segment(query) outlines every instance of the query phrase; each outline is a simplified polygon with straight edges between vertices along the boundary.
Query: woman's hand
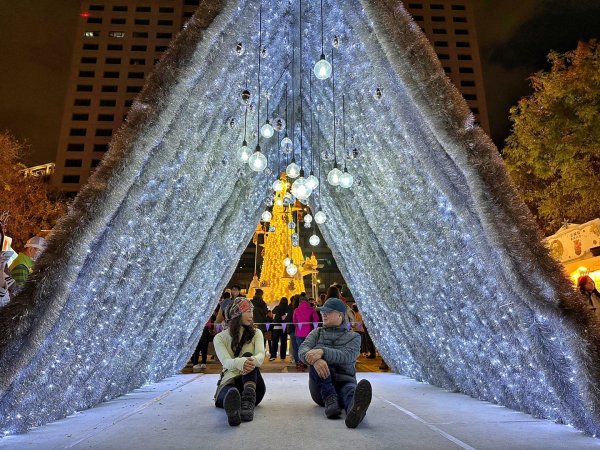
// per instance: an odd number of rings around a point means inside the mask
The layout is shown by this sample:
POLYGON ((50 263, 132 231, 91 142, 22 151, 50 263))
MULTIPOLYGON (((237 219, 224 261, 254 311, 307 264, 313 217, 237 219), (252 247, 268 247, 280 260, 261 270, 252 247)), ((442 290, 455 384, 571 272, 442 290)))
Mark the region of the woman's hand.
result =
POLYGON ((253 357, 247 357, 245 362, 244 362, 242 374, 246 374, 250 372, 256 367, 253 357))
POLYGON ((321 359, 318 359, 313 365, 313 366, 317 372, 320 378, 325 379, 329 377, 330 373, 328 365, 325 360, 321 359))

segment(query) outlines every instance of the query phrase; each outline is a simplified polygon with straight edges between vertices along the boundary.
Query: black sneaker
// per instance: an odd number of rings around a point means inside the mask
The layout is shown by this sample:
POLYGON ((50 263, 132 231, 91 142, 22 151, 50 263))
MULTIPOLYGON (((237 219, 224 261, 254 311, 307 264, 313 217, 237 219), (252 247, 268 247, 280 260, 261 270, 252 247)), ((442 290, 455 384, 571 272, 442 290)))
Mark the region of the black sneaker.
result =
POLYGON ((235 388, 230 388, 225 397, 223 402, 223 406, 227 415, 229 426, 239 426, 241 422, 241 397, 239 391, 235 388))
POLYGON ((363 421, 372 398, 372 387, 368 380, 361 380, 358 384, 355 392, 351 408, 349 409, 345 419, 345 423, 348 428, 355 428, 363 421))
POLYGON ((324 400, 325 408, 325 414, 327 418, 331 419, 338 418, 341 413, 341 409, 338 402, 337 395, 333 394, 328 397, 324 400))

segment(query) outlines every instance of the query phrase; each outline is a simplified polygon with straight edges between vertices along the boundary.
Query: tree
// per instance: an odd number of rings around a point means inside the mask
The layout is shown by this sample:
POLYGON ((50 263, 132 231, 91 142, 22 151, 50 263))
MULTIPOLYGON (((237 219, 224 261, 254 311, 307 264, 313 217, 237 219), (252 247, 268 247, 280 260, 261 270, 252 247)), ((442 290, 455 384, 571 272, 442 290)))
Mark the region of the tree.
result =
POLYGON ((540 71, 530 78, 534 92, 531 96, 523 98, 510 111, 512 130, 503 152, 508 169, 517 185, 524 200, 536 217, 541 228, 551 234, 565 221, 582 223, 600 216, 600 49, 596 40, 586 43, 580 42, 575 50, 562 54, 551 52, 547 57, 552 66, 549 72, 540 71))
POLYGON ((24 144, 15 139, 9 132, 2 132, 0 136, 0 212, 8 212, 8 218, 5 233, 13 239, 12 247, 20 251, 28 239, 35 235, 39 235, 41 230, 49 230, 66 211, 66 203, 60 199, 50 199, 49 186, 38 177, 25 177, 20 171, 26 167, 23 161, 27 148, 24 144))

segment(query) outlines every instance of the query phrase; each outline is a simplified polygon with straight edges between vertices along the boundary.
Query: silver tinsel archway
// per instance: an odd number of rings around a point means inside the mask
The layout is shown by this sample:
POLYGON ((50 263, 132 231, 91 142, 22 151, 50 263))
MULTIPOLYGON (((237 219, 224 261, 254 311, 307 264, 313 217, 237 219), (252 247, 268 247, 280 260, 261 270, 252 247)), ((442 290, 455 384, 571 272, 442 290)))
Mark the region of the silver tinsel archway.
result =
MULTIPOLYGON (((599 430, 597 327, 540 241, 540 233, 515 190, 491 141, 475 124, 466 103, 447 78, 424 36, 397 0, 326 0, 326 31, 341 38, 338 61, 340 88, 352 98, 348 120, 363 155, 349 164, 358 181, 350 192, 325 186, 314 201, 331 219, 321 228, 359 304, 376 343, 388 363, 399 373, 562 423, 568 423, 595 435, 599 430), (378 87, 384 93, 378 101, 372 96, 378 87)), ((258 222, 271 178, 249 172, 235 155, 244 131, 228 119, 242 117, 236 97, 245 79, 256 75, 258 0, 206 1, 174 43, 148 81, 99 169, 77 198, 68 216, 60 223, 25 292, 0 312, 0 432, 17 433, 81 410, 177 372, 193 349, 202 327, 258 222), (243 56, 234 51, 238 42, 246 43, 243 56)), ((281 106, 283 90, 276 82, 294 44, 286 24, 290 21, 289 2, 270 2, 263 12, 269 68, 264 73, 264 86, 274 86, 270 104, 281 106)), ((304 67, 310 67, 319 54, 317 1, 306 0, 304 67)), ((305 97, 306 111, 318 111, 322 143, 331 133, 331 98, 326 88, 316 89, 312 106, 305 97)), ((272 162, 276 160, 274 147, 264 146, 272 162)))

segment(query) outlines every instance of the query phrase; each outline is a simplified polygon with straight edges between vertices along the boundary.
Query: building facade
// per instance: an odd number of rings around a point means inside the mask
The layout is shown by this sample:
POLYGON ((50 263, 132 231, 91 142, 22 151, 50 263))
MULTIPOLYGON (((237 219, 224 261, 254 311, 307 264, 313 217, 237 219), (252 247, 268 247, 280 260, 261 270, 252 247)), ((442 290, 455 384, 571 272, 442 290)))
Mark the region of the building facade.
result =
MULTIPOLYGON (((82 0, 80 14, 60 135, 52 184, 64 193, 74 195, 87 180, 106 152, 113 133, 120 127, 136 95, 141 91, 145 79, 187 19, 193 15, 201 0, 82 0)), ((489 128, 474 17, 474 9, 470 0, 439 0, 435 1, 405 2, 407 8, 431 42, 447 74, 462 93, 483 129, 489 133, 489 128)))

